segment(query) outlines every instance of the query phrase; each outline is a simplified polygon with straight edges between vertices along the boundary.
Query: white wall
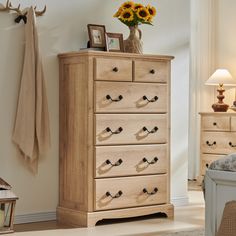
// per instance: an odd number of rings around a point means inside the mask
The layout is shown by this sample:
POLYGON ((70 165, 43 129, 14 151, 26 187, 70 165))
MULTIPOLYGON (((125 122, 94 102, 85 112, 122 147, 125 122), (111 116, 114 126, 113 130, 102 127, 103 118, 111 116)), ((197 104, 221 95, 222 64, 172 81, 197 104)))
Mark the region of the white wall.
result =
MULTIPOLYGON (((16 214, 20 215, 44 212, 55 212, 58 200, 58 82, 58 66, 57 53, 76 51, 85 46, 88 38, 86 25, 89 23, 104 24, 108 32, 123 32, 126 39, 128 32, 128 28, 112 16, 118 7, 123 1, 97 0, 79 0, 61 1, 53 0, 49 1, 21 0, 22 8, 36 3, 40 9, 47 3, 47 13, 42 17, 37 18, 39 37, 43 59, 48 96, 51 126, 52 142, 52 147, 48 155, 40 160, 38 175, 34 176, 27 170, 22 161, 18 156, 17 151, 11 140, 12 131, 14 122, 23 56, 24 40, 24 26, 13 22, 15 14, 0 13, 0 122, 0 176, 4 178, 11 183, 15 192, 19 197, 16 214)), ((187 130, 188 118, 188 74, 189 52, 189 0, 150 0, 141 2, 153 4, 157 9, 157 16, 153 27, 145 25, 140 27, 143 32, 144 49, 145 53, 174 55, 175 59, 172 64, 172 147, 172 197, 176 202, 187 199, 187 158, 188 134, 187 130)), ((13 0, 12 4, 18 4, 18 0, 13 0)))
MULTIPOLYGON (((236 69, 235 65, 236 61, 236 46, 235 42, 236 34, 235 21, 236 23, 236 17, 235 13, 236 9, 236 1, 230 0, 217 0, 217 9, 216 15, 217 13, 216 24, 217 28, 216 29, 216 67, 227 68, 231 73, 234 78, 236 78, 236 69)), ((225 94, 226 98, 225 98, 224 102, 232 106, 232 102, 235 100, 235 89, 230 87, 225 94)))

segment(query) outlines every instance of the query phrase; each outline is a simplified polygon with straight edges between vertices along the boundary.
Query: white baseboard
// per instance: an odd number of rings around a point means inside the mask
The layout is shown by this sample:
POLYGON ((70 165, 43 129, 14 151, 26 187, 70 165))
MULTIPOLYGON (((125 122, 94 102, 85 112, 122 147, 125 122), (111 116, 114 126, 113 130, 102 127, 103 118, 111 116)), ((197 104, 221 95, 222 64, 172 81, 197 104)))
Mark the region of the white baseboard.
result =
POLYGON ((14 224, 20 224, 25 223, 38 222, 45 221, 56 220, 56 212, 40 212, 42 213, 37 213, 21 215, 16 215, 14 220, 14 224))
POLYGON ((180 197, 172 198, 171 201, 172 204, 177 207, 182 206, 188 205, 189 203, 189 198, 186 196, 182 196, 184 197, 180 197))

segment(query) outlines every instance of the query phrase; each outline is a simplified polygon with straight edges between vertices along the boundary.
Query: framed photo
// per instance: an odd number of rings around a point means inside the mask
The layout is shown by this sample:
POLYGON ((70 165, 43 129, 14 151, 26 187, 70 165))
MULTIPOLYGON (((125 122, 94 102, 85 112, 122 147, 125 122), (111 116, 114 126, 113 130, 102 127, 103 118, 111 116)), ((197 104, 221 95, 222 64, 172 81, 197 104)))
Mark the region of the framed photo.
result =
POLYGON ((106 33, 106 39, 107 47, 107 51, 116 52, 124 52, 124 51, 123 34, 119 33, 106 33))
POLYGON ((88 24, 87 27, 88 27, 88 31, 90 43, 90 47, 99 48, 106 48, 106 39, 105 32, 106 34, 105 26, 103 25, 88 24))

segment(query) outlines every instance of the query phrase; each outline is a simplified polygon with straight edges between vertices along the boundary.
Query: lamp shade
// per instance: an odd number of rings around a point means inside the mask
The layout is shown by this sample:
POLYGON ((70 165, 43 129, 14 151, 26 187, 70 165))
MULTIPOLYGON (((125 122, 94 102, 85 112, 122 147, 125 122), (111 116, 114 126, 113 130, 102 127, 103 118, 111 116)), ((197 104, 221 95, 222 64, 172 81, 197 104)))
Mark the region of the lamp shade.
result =
POLYGON ((223 84, 225 86, 231 86, 236 85, 236 79, 233 78, 231 74, 230 74, 228 70, 224 69, 217 69, 210 77, 205 83, 207 85, 216 85, 223 84))

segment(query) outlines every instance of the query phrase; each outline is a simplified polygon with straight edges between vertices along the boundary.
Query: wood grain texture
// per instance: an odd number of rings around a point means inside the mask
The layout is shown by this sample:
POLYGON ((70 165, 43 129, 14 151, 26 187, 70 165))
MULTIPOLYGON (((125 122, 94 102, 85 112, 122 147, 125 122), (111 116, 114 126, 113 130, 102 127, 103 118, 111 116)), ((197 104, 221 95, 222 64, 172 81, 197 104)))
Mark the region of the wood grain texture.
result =
POLYGON ((157 82, 166 83, 168 80, 169 79, 168 74, 168 63, 165 61, 157 61, 159 62, 150 61, 136 60, 134 64, 134 73, 135 73, 134 77, 134 81, 141 82, 157 82))
POLYGON ((167 203, 167 188, 166 183, 167 179, 166 174, 161 175, 141 176, 134 177, 118 178, 97 179, 95 180, 96 196, 96 210, 112 209, 139 206, 158 204, 162 204, 167 203), (106 193, 109 192, 113 195, 115 195, 120 191, 122 191, 122 195, 117 198, 112 198, 111 196, 107 196, 106 193), (148 193, 144 193, 142 189, 146 189, 149 193, 153 192, 156 187, 158 191, 152 195, 148 195, 148 193))
POLYGON ((167 163, 168 165, 167 156, 167 144, 163 144, 159 145, 132 145, 122 146, 96 147, 95 152, 96 164, 95 177, 98 178, 110 177, 125 176, 139 175, 156 174, 162 174, 167 172, 167 163), (122 162, 119 166, 112 166, 105 161, 109 160, 112 164, 117 163, 121 158, 122 162), (150 162, 154 161, 154 158, 158 158, 158 160, 152 164, 147 164, 149 163, 143 161, 143 158, 145 158, 150 162))
POLYGON ((167 143, 167 119, 166 114, 148 114, 150 115, 138 114, 133 115, 127 114, 97 114, 95 120, 96 118, 96 145, 103 145, 126 144, 142 144, 163 143, 167 143), (113 132, 119 129, 120 126, 123 130, 118 134, 112 134, 105 129, 109 127, 113 132), (149 133, 142 128, 145 127, 150 131, 156 127, 159 129, 154 133, 149 133))
POLYGON ((99 219, 126 217, 165 212, 169 217, 173 217, 173 207, 170 203, 170 147, 169 143, 170 127, 170 61, 174 58, 170 56, 140 55, 124 53, 88 52, 82 52, 59 54, 60 66, 60 193, 57 214, 59 222, 75 226, 94 226, 99 219), (123 188, 125 200, 117 204, 115 200, 104 207, 98 204, 107 186, 113 191, 116 185, 123 188), (122 165, 113 167, 108 170, 103 167, 108 157, 112 164, 122 157, 122 165), (111 97, 123 96, 120 102, 113 102, 109 104, 104 104, 104 98, 108 92, 111 97), (150 193, 157 184, 159 192, 144 198, 145 193, 141 194, 144 184, 150 193), (141 99, 144 95, 151 99, 158 95, 158 101, 142 104, 141 99), (123 131, 119 134, 113 134, 103 130, 109 127, 113 131, 122 126, 123 131), (151 134, 143 130, 144 125, 150 132, 154 127, 158 127, 157 131, 151 134), (142 161, 144 157, 149 161, 153 161, 157 157, 156 163, 148 164, 142 161), (155 73, 150 73, 150 68, 155 70, 155 73), (143 64, 143 68, 136 67, 143 64))
POLYGON ((201 180, 203 175, 205 175, 206 165, 210 165, 210 163, 228 154, 232 153, 236 151, 236 147, 233 146, 236 145, 235 130, 236 132, 236 113, 228 112, 204 112, 200 113, 201 117, 201 124, 200 147, 200 170, 199 174, 198 179, 201 180))
POLYGON ((132 62, 131 60, 123 59, 115 59, 111 60, 108 58, 99 58, 95 59, 95 79, 98 80, 118 81, 132 81, 132 62))
POLYGON ((165 84, 152 83, 148 84, 138 83, 133 83, 111 82, 96 82, 96 99, 95 97, 96 105, 96 112, 101 113, 160 113, 167 112, 167 85, 165 84), (108 95, 113 99, 119 100, 120 101, 113 101, 105 97, 108 95), (121 101, 118 96, 122 96, 121 101), (146 96, 146 100, 142 97, 146 96), (151 100, 149 103, 148 99, 151 100))

